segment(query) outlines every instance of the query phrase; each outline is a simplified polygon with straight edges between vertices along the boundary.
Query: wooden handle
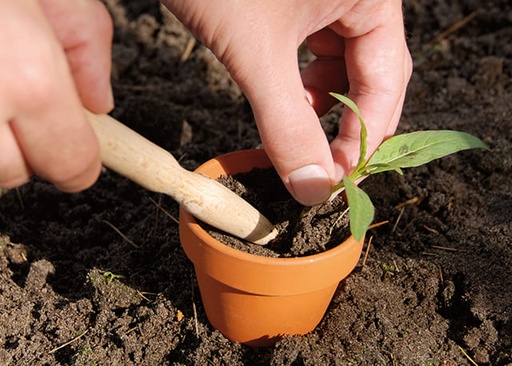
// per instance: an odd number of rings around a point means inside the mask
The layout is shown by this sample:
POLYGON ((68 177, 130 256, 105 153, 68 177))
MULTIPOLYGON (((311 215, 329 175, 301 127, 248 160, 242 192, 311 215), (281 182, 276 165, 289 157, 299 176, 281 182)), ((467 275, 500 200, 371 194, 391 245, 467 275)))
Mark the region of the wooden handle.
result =
POLYGON ((171 154, 108 115, 97 115, 87 111, 87 114, 100 143, 102 161, 104 165, 149 190, 168 194, 194 216, 206 223, 237 237, 247 240, 254 243, 264 245, 277 236, 277 232, 272 224, 256 209, 240 197, 218 182, 205 176, 183 169, 171 154))

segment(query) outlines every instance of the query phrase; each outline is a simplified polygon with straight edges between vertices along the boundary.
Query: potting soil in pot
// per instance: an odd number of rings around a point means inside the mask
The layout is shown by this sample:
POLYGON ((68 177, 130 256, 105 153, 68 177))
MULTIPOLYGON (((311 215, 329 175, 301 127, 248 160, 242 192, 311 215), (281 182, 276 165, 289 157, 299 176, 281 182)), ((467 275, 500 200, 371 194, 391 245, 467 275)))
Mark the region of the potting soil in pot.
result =
POLYGON ((329 249, 344 241, 350 234, 347 207, 341 195, 330 202, 314 207, 305 207, 296 202, 288 192, 274 169, 255 169, 251 172, 238 174, 234 176, 222 176, 218 180, 243 198, 255 207, 274 224, 279 231, 278 237, 267 245, 263 246, 250 243, 226 234, 206 225, 201 223, 208 233, 218 240, 233 248, 253 254, 271 257, 297 257, 315 254, 329 249))

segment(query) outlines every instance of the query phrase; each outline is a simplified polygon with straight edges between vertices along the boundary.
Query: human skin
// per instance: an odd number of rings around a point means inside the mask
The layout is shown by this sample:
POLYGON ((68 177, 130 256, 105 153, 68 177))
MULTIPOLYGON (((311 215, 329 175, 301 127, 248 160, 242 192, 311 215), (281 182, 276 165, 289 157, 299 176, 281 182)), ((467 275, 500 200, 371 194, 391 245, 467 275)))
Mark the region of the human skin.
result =
POLYGON ((110 84, 112 28, 112 21, 104 6, 99 1, 79 0, 1 0, 0 13, 4 15, 0 27, 0 112, 0 187, 13 187, 23 184, 34 173, 53 183, 61 190, 71 192, 83 190, 93 184, 97 179, 101 169, 98 142, 84 112, 84 106, 97 113, 106 113, 113 108, 113 99, 110 84))
MULTIPOLYGON (((314 0, 298 2, 291 0, 224 1, 188 0, 163 0, 164 4, 218 57, 244 92, 251 104, 263 144, 285 185, 299 202, 308 205, 320 204, 330 196, 333 185, 355 166, 359 149, 359 121, 353 113, 343 112, 338 136, 329 144, 317 117, 330 109, 336 101, 327 92, 348 93, 363 113, 368 129, 368 154, 372 153, 382 140, 395 132, 400 116, 412 64, 405 40, 400 0, 314 0), (297 49, 305 41, 316 58, 301 74, 297 60, 297 49)), ((62 190, 75 191, 88 187, 97 177, 100 166, 96 141, 81 109, 81 104, 97 113, 108 111, 113 106, 108 77, 110 70, 111 23, 105 16, 105 10, 94 0, 49 0, 33 1, 5 0, 0 5, 23 21, 7 26, 12 38, 39 32, 39 43, 47 48, 27 51, 21 47, 12 52, 0 51, 0 60, 16 70, 20 62, 28 63, 28 69, 36 69, 31 73, 21 73, 22 83, 18 83, 0 72, 0 107, 3 102, 9 112, 0 117, 0 186, 11 186, 23 183, 33 172, 54 183, 62 190), (29 32, 18 24, 29 24, 38 29, 29 32), (35 83, 36 88, 28 93, 22 86, 35 83)), ((11 37, 0 35, 0 41, 13 42, 11 37)))
POLYGON ((163 0, 164 4, 218 57, 244 92, 251 104, 263 144, 284 183, 297 200, 306 205, 313 205, 325 201, 331 194, 333 184, 355 167, 359 153, 360 125, 356 116, 348 111, 342 114, 338 136, 329 144, 317 118, 328 111, 336 101, 327 92, 346 93, 357 104, 365 119, 368 130, 368 154, 372 153, 384 139, 394 133, 398 125, 407 86, 412 70, 412 61, 406 44, 401 4, 401 0, 317 0, 313 1, 273 0, 208 1, 204 0, 163 0), (300 74, 297 61, 297 48, 305 41, 317 59, 300 74))

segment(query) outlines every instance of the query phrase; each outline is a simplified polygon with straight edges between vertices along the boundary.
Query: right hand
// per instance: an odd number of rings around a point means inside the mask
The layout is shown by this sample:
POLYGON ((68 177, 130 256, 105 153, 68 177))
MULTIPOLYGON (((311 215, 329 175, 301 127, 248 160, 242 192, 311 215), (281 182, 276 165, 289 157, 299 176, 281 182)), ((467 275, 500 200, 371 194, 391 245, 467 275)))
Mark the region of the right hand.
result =
POLYGON ((405 39, 401 0, 248 0, 226 1, 184 0, 161 0, 221 61, 247 97, 252 107, 263 145, 285 185, 296 200, 308 206, 322 203, 330 197, 334 184, 355 168, 358 159, 360 140, 360 124, 356 115, 345 109, 341 118, 339 133, 330 146, 317 116, 326 113, 335 102, 328 92, 346 93, 358 106, 366 121, 368 133, 367 144, 368 157, 384 139, 391 136, 397 128, 412 67, 412 63, 405 39), (300 73, 297 57, 297 49, 306 38, 308 47, 317 58, 300 73))
POLYGON ((0 187, 14 187, 23 184, 34 173, 53 183, 61 190, 71 192, 82 190, 93 184, 99 175, 101 164, 97 139, 84 113, 84 106, 95 113, 106 113, 114 107, 110 81, 111 59, 112 21, 105 7, 98 0, 39 0, 35 1, 17 0, 1 0, 0 12, 3 16, 0 31, 0 154, 0 187))

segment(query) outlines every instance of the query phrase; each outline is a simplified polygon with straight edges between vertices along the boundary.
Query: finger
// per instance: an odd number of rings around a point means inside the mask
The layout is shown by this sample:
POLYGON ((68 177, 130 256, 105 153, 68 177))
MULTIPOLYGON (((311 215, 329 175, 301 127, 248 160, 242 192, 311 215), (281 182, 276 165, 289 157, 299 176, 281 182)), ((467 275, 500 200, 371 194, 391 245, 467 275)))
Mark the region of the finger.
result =
MULTIPOLYGON (((30 114, 22 114, 11 122, 13 133, 18 143, 24 159, 36 174, 52 183, 61 190, 67 192, 76 192, 90 187, 98 178, 101 167, 98 150, 98 144, 90 126, 84 116, 67 107, 60 110, 45 111, 41 110, 36 115, 30 114)), ((79 103, 75 104, 79 107, 79 103)))
POLYGON ((27 181, 32 174, 24 159, 23 155, 17 143, 14 135, 10 127, 9 123, 5 122, 0 124, 0 170, 2 173, 0 176, 0 187, 7 188, 15 187, 21 185, 27 181))
POLYGON ((43 10, 51 25, 56 37, 63 46, 82 104, 95 113, 107 113, 114 107, 114 101, 110 82, 111 64, 111 49, 113 33, 113 26, 111 17, 103 4, 95 0, 80 1, 58 0, 40 0, 43 10))
POLYGON ((162 1, 184 24, 188 26, 201 41, 210 48, 226 67, 233 78, 245 93, 252 107, 264 147, 287 188, 298 201, 309 206, 323 202, 329 198, 334 182, 335 169, 327 140, 314 109, 310 105, 300 76, 296 54, 298 45, 303 39, 299 39, 304 32, 299 29, 304 24, 293 17, 283 18, 282 14, 289 14, 289 6, 282 2, 225 2, 220 7, 207 2, 202 3, 176 0, 162 1))
POLYGON ((10 121, 10 129, 18 146, 13 146, 12 137, 8 140, 10 155, 17 159, 18 165, 22 164, 18 149, 21 153, 24 161, 35 173, 52 182, 65 191, 77 191, 87 188, 95 181, 101 168, 98 143, 93 131, 86 118, 72 79, 65 55, 61 46, 47 23, 42 12, 37 3, 31 2, 12 2, 21 7, 17 18, 6 18, 0 40, 0 44, 9 44, 9 52, 0 53, 3 66, 16 72, 0 73, 0 84, 7 92, 0 91, 2 118, 0 122, 5 130, 6 121, 10 121), (19 42, 9 42, 16 38, 19 42))
MULTIPOLYGON (((371 155, 380 144, 384 138, 394 133, 398 124, 405 95, 405 91, 412 69, 412 64, 405 40, 402 23, 390 21, 388 26, 378 27, 361 37, 347 39, 345 44, 346 48, 345 56, 350 86, 349 96, 358 106, 364 118, 368 132, 367 143, 367 157, 371 155)), ((341 179, 342 175, 353 170, 358 161, 360 141, 360 122, 355 114, 346 108, 341 118, 339 134, 331 144, 331 148, 336 161, 337 171, 337 178, 341 179)))
MULTIPOLYGON (((405 84, 400 95, 400 97, 392 116, 391 121, 394 121, 394 123, 390 123, 385 133, 384 139, 391 137, 395 133, 401 117, 402 115, 402 111, 405 100, 407 89, 407 85, 411 77, 413 66, 413 62, 410 54, 408 50, 406 44, 405 48, 403 64, 404 66, 404 76, 405 84)), ((375 149, 379 147, 377 145, 375 149)))
POLYGON ((295 43, 291 42, 292 46, 280 44, 277 51, 265 45, 255 52, 251 52, 248 58, 242 61, 243 73, 237 73, 234 66, 232 74, 247 95, 252 107, 264 147, 285 184, 296 200, 306 205, 313 205, 325 202, 330 195, 334 181, 334 166, 327 139, 314 110, 307 99, 298 68, 295 43))
POLYGON ((325 28, 307 37, 307 45, 310 50, 317 58, 302 71, 301 76, 311 104, 319 116, 321 116, 328 112, 336 102, 329 92, 335 92, 343 94, 348 90, 348 82, 344 57, 344 42, 342 38, 329 28, 325 28))

